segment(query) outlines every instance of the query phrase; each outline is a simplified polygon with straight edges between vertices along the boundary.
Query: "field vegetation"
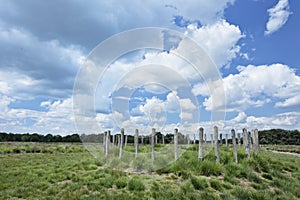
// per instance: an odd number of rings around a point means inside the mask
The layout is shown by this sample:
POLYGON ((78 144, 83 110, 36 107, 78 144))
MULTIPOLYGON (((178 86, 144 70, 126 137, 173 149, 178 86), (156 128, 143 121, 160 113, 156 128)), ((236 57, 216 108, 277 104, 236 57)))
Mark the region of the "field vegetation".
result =
MULTIPOLYGON (((199 161, 197 157, 197 145, 192 146, 175 162, 159 170, 148 172, 126 172, 106 166, 105 162, 95 158, 79 143, 0 143, 0 199, 240 199, 244 200, 251 199, 300 199, 300 157, 290 156, 274 153, 263 148, 258 154, 253 154, 249 160, 243 148, 238 149, 239 164, 234 163, 232 149, 224 146, 220 147, 221 157, 221 164, 216 164, 213 150, 206 155, 203 161, 199 161)), ((134 147, 128 146, 123 150, 130 151, 134 147)))

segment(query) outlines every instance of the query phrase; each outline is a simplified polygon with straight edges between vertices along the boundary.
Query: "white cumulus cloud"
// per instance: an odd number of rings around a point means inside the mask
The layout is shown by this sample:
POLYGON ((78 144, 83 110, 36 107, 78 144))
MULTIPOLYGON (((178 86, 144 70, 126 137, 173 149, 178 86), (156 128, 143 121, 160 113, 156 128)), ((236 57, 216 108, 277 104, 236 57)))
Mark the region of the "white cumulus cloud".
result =
POLYGON ((269 9, 268 10, 269 15, 269 19, 266 25, 266 28, 265 35, 267 35, 271 34, 275 32, 279 29, 286 23, 288 19, 290 14, 292 14, 289 10, 289 4, 288 0, 279 0, 277 4, 273 7, 269 9))

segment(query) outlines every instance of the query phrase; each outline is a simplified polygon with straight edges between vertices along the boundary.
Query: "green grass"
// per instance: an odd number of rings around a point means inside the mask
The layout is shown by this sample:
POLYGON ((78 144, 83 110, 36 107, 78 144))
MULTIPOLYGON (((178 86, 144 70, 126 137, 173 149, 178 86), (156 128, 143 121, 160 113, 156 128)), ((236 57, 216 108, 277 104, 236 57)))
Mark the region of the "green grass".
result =
MULTIPOLYGON (((181 199, 287 199, 300 199, 300 157, 277 154, 263 149, 257 154, 252 154, 248 160, 243 148, 238 148, 239 164, 234 163, 232 149, 220 146, 221 158, 220 164, 216 164, 213 150, 208 152, 202 161, 198 161, 196 145, 190 148, 175 162, 155 171, 150 167, 148 172, 129 173, 106 166, 101 158, 97 159, 90 154, 79 144, 66 144, 60 143, 56 144, 42 143, 0 143, 0 199, 181 199)), ((144 165, 151 159, 141 156, 132 163, 136 167, 144 165)), ((145 152, 149 152, 149 146, 144 146, 140 149, 145 152)), ((133 146, 127 146, 125 150, 133 152, 133 146)), ((164 147, 157 145, 156 152, 164 147)), ((112 162, 116 162, 111 164, 121 163, 117 160, 112 162)))

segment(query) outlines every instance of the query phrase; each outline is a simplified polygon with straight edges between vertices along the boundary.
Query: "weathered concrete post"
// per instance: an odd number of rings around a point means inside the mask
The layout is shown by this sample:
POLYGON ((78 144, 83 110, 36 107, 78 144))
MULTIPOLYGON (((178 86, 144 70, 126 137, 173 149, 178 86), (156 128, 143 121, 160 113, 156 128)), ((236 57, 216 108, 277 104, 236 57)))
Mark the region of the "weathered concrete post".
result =
POLYGON ((154 152, 154 147, 155 145, 154 144, 155 140, 154 142, 155 132, 155 128, 152 128, 151 141, 151 158, 153 163, 154 159, 154 155, 155 157, 154 152))
POLYGON ((144 136, 142 134, 141 139, 141 144, 144 145, 144 136))
POLYGON ((214 149, 215 147, 216 162, 219 163, 220 163, 220 154, 219 150, 218 137, 218 127, 216 126, 214 126, 214 147, 215 145, 214 149))
POLYGON ((207 142, 207 137, 205 133, 204 135, 204 139, 205 145, 207 142))
POLYGON ((226 132, 225 137, 225 143, 228 148, 228 134, 226 132))
POLYGON ((138 129, 136 129, 135 132, 134 142, 135 146, 135 156, 137 159, 138 155, 138 129))
POLYGON ((213 134, 211 134, 211 144, 213 147, 214 137, 213 139, 213 134))
POLYGON ((107 138, 106 134, 107 136, 107 131, 105 131, 103 135, 103 149, 105 154, 106 152, 106 136, 107 138))
POLYGON ((260 148, 259 145, 259 140, 258 129, 255 129, 254 131, 255 143, 255 147, 254 151, 257 152, 258 152, 260 148))
POLYGON ((199 146, 198 155, 198 159, 202 161, 203 159, 203 133, 204 131, 202 127, 200 128, 199 129, 199 146))
POLYGON ((118 135, 117 137, 118 147, 120 147, 121 139, 121 135, 118 135))
POLYGON ((119 157, 121 160, 123 152, 124 136, 124 128, 121 128, 120 142, 120 146, 119 157))
POLYGON ((241 136, 239 132, 238 135, 238 146, 241 146, 241 136))
POLYGON ((233 151, 236 164, 237 163, 238 163, 237 151, 236 144, 236 140, 235 131, 233 128, 231 131, 232 141, 233 147, 233 151))
POLYGON ((158 137, 159 136, 155 135, 155 144, 158 144, 158 137))
POLYGON ((127 145, 128 135, 126 135, 125 138, 125 148, 127 145))
POLYGON ((247 155, 248 158, 250 158, 250 152, 249 143, 247 129, 244 128, 243 131, 243 144, 245 148, 247 155))
POLYGON ((252 136, 250 131, 248 132, 248 136, 249 148, 250 150, 253 149, 253 144, 252 146, 253 142, 252 144, 253 140, 252 142, 252 136))
POLYGON ((109 148, 110 138, 110 132, 109 130, 106 134, 105 147, 105 156, 108 157, 109 148))
POLYGON ((115 135, 112 135, 112 142, 114 146, 115 144, 115 135))
POLYGON ((178 128, 174 129, 174 155, 176 161, 178 158, 178 129, 176 129, 178 128))
POLYGON ((165 139, 163 134, 162 137, 162 144, 165 144, 165 139))
POLYGON ((187 143, 189 146, 190 142, 190 139, 189 134, 186 135, 187 139, 187 143))
POLYGON ((109 129, 108 132, 109 138, 108 136, 109 140, 108 138, 109 142, 109 146, 111 146, 111 131, 109 129))
POLYGON ((196 133, 194 133, 193 136, 193 144, 196 144, 196 133))
POLYGON ((224 145, 223 144, 222 138, 223 140, 222 136, 222 133, 220 133, 220 145, 224 145))

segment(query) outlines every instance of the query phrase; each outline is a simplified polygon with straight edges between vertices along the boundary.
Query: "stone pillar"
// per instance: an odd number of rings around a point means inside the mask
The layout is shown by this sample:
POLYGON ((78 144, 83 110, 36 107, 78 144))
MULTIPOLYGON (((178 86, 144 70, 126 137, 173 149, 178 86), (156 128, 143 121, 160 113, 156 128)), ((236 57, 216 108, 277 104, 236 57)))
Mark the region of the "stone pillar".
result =
POLYGON ((247 154, 247 157, 250 158, 250 152, 249 143, 247 129, 244 128, 243 131, 243 144, 247 154))
POLYGON ((241 136, 239 132, 238 135, 238 146, 241 146, 241 136))
POLYGON ((190 139, 189 134, 186 135, 187 139, 187 143, 189 146, 190 142, 190 139))
POLYGON ((121 160, 123 152, 124 137, 124 128, 121 129, 120 142, 120 146, 119 157, 121 160))
POLYGON ((176 161, 178 158, 178 129, 176 129, 178 128, 174 129, 174 157, 176 161))
POLYGON ((110 140, 110 132, 109 130, 106 134, 105 147, 105 156, 108 157, 109 148, 110 140))
POLYGON ((155 135, 155 144, 158 144, 158 137, 159 136, 155 135))
POLYGON ((114 146, 115 144, 115 135, 112 135, 112 142, 114 146))
POLYGON ((135 156, 137 159, 138 155, 138 129, 136 129, 135 132, 134 140, 135 150, 135 156))
POLYGON ((163 136, 162 134, 162 144, 165 144, 164 134, 163 136))
POLYGON ((238 163, 237 151, 236 144, 236 140, 235 131, 233 128, 231 131, 232 141, 233 147, 233 151, 236 164, 237 163, 238 163))
POLYGON ((219 150, 218 137, 218 127, 216 126, 214 126, 214 145, 216 158, 216 162, 219 163, 220 163, 220 154, 219 150))
POLYGON ((211 134, 211 145, 213 146, 214 141, 213 134, 211 134))
POLYGON ((205 133, 204 135, 204 139, 205 145, 207 142, 207 137, 205 133))
POLYGON ((153 163, 154 159, 154 155, 155 157, 154 152, 154 144, 155 140, 154 142, 155 133, 155 129, 153 128, 152 127, 151 140, 151 158, 153 163))
POLYGON ((144 145, 144 136, 142 134, 141 139, 141 144, 144 145))
POLYGON ((200 128, 199 129, 199 146, 198 155, 198 159, 202 161, 203 159, 203 133, 204 131, 202 127, 200 128))
POLYGON ((223 145, 223 140, 222 142, 223 137, 222 139, 222 133, 220 133, 220 144, 223 145))
POLYGON ((228 148, 228 134, 226 132, 225 137, 225 143, 228 148))

